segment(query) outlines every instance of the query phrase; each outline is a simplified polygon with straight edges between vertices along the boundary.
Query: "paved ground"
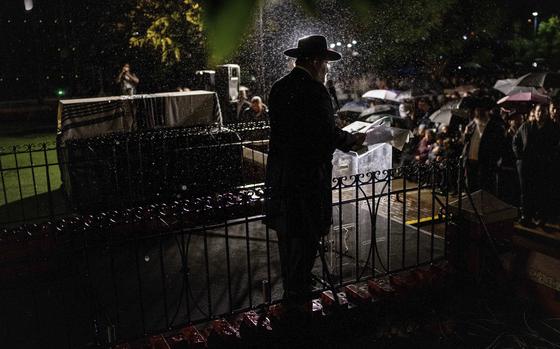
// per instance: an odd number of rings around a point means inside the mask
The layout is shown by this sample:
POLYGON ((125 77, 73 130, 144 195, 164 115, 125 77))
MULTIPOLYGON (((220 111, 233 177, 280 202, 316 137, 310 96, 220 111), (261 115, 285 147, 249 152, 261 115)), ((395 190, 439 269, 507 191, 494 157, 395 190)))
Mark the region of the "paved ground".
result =
MULTIPOLYGON (((163 238, 156 237, 136 242, 126 242, 102 235, 89 244, 95 245, 87 256, 80 254, 63 254, 54 259, 56 268, 50 276, 44 274, 26 284, 2 291, 0 306, 11 320, 4 324, 7 328, 0 335, 5 339, 21 341, 19 348, 32 347, 34 343, 32 336, 24 335, 38 325, 45 344, 48 340, 69 341, 72 347, 80 347, 88 342, 83 339, 91 337, 93 323, 87 318, 92 314, 98 313, 98 325, 101 337, 105 336, 107 326, 114 325, 120 338, 135 337, 206 317, 211 314, 216 315, 263 303, 262 282, 266 280, 270 284, 273 301, 282 297, 276 240, 271 233, 267 250, 266 231, 259 221, 247 223, 243 222, 228 227, 227 238, 224 229, 215 229, 196 234, 163 238), (73 329, 68 336, 63 329, 68 326, 73 329)), ((344 210, 349 220, 343 222, 343 257, 339 252, 338 231, 333 231, 334 251, 326 254, 334 274, 340 275, 340 263, 344 281, 355 279, 358 274, 371 275, 373 266, 378 274, 402 268, 403 231, 405 235, 405 266, 415 264, 418 257, 421 262, 430 261, 432 241, 430 233, 408 226, 404 227, 397 221, 388 222, 382 215, 377 216, 376 231, 377 251, 375 259, 367 258, 371 246, 371 233, 358 240, 358 255, 351 213, 356 211, 349 205, 344 210), (389 246, 386 231, 391 229, 389 246), (418 238, 421 244, 416 248, 418 238)), ((434 258, 441 258, 443 251, 443 241, 434 235, 434 258)), ((362 231, 372 231, 365 220, 358 225, 362 231)), ((314 274, 322 275, 320 264, 316 263, 314 274)))

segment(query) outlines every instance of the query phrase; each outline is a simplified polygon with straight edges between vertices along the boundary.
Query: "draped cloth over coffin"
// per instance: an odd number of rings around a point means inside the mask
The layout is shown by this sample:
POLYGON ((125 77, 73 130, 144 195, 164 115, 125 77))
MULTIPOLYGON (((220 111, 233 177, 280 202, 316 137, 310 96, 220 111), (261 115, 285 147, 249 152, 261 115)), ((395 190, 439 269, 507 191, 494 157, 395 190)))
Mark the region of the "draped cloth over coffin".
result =
POLYGON ((63 142, 70 139, 88 138, 114 132, 148 129, 163 127, 179 127, 217 125, 222 125, 222 117, 216 92, 200 91, 189 91, 126 96, 118 96, 82 99, 61 100, 58 107, 57 124, 59 135, 59 140, 63 142))

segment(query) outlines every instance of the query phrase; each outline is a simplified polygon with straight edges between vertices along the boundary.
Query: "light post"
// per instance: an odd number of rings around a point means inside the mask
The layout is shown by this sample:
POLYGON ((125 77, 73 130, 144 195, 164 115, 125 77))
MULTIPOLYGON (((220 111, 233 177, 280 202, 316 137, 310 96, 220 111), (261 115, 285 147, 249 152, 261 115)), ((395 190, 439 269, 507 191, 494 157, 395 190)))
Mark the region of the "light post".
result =
POLYGON ((538 13, 539 12, 535 11, 533 13, 532 11, 533 21, 534 35, 538 34, 537 33, 538 23, 538 13))
POLYGON ((265 1, 259 1, 259 17, 258 21, 259 41, 259 85, 260 93, 264 101, 267 102, 266 84, 265 77, 264 56, 263 58, 264 52, 264 48, 263 25, 263 17, 264 5, 265 1))

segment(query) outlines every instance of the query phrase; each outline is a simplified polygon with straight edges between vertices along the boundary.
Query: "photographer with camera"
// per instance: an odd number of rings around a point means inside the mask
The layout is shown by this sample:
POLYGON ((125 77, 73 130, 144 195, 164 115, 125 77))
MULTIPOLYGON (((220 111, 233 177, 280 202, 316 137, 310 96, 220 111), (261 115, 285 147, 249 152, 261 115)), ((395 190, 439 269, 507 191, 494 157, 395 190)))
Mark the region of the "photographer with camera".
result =
POLYGON ((139 78, 135 74, 130 71, 130 65, 127 63, 123 65, 123 66, 120 72, 115 81, 119 86, 119 90, 120 94, 125 95, 132 95, 136 93, 136 88, 139 82, 139 78))

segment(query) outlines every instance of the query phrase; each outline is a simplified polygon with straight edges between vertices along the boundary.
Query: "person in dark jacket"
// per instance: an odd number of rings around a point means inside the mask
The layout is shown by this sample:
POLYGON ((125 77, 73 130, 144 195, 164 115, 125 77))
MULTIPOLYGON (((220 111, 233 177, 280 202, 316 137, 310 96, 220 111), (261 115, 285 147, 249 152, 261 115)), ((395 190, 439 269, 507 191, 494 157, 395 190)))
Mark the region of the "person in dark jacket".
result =
POLYGON ((250 106, 245 109, 242 113, 240 119, 241 123, 242 122, 268 121, 268 111, 267 106, 263 103, 261 98, 259 96, 255 96, 251 98, 250 106))
POLYGON ((466 176, 468 188, 471 192, 481 189, 496 194, 496 180, 500 163, 507 147, 505 133, 506 135, 506 129, 504 121, 498 115, 490 113, 494 102, 485 98, 481 98, 475 102, 474 109, 474 118, 465 128, 462 157, 467 176, 466 176))
POLYGON ((418 125, 422 124, 429 128, 432 127, 433 123, 429 117, 433 112, 433 109, 429 100, 430 99, 424 98, 420 98, 418 101, 416 110, 415 114, 418 125))
POLYGON ((269 227, 277 232, 284 292, 284 299, 288 305, 302 305, 308 299, 312 284, 311 274, 321 237, 327 234, 332 223, 332 195, 331 186, 332 156, 335 148, 348 152, 354 146, 361 145, 365 138, 365 134, 350 134, 335 126, 333 108, 330 95, 324 84, 327 71, 327 62, 341 59, 340 53, 327 49, 326 37, 316 35, 300 38, 297 47, 283 52, 288 56, 296 58, 296 65, 291 72, 273 84, 269 97, 269 112, 271 132, 269 153, 266 172, 267 200, 266 204, 267 214, 266 222, 269 227))
POLYGON ((519 202, 520 192, 515 155, 512 147, 513 139, 523 122, 525 116, 521 113, 517 112, 504 114, 502 117, 507 124, 506 135, 506 142, 507 146, 503 158, 501 165, 501 170, 499 176, 499 186, 498 191, 501 199, 515 206, 519 206, 519 202))
POLYGON ((242 115, 246 109, 251 107, 251 102, 248 100, 247 95, 247 89, 240 89, 239 92, 238 99, 236 103, 236 120, 240 120, 242 117, 242 115))
POLYGON ((560 140, 560 128, 552 122, 548 114, 548 110, 545 105, 537 104, 533 110, 534 120, 525 122, 519 129, 515 135, 512 144, 516 159, 521 192, 520 202, 521 206, 521 214, 520 223, 526 225, 536 224, 542 227, 550 217, 554 208, 552 204, 556 183, 553 177, 558 174, 551 171, 560 140))

